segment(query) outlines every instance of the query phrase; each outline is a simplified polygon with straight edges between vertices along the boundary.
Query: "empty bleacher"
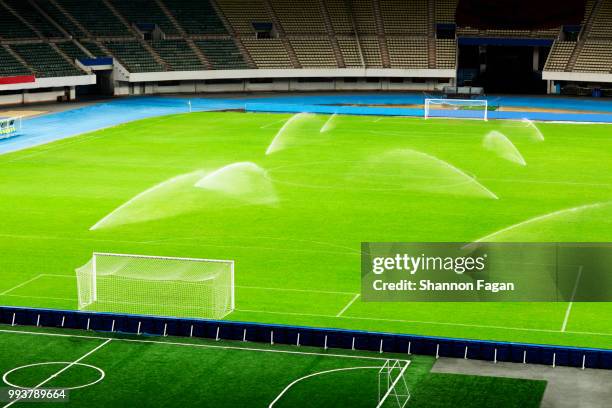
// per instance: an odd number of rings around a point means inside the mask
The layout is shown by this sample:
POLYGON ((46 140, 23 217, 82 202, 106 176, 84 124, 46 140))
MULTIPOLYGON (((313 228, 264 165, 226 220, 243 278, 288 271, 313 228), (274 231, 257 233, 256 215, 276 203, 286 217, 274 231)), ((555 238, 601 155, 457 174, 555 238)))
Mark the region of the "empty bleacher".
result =
POLYGON ((145 0, 113 0, 112 3, 115 8, 121 13, 130 24, 155 24, 166 34, 178 34, 178 30, 168 17, 158 5, 155 1, 145 0))
POLYGON ((157 62, 153 56, 144 48, 140 42, 136 41, 108 41, 103 43, 105 47, 110 50, 114 57, 116 57, 126 69, 131 72, 156 72, 165 71, 165 68, 157 62))
POLYGON ((413 0, 409 1, 401 0, 379 0, 381 13, 383 19, 384 31, 388 34, 397 34, 420 35, 427 36, 427 12, 428 0, 413 0))
POLYGON ((350 14, 346 0, 325 0, 324 4, 328 12, 334 33, 339 34, 354 34, 354 29, 350 14))
POLYGON ((293 0, 269 0, 276 15, 278 20, 287 34, 303 34, 308 33, 321 34, 326 33, 326 29, 324 23, 321 6, 318 0, 314 1, 307 1, 301 2, 298 8, 293 0))
POLYGON ((458 0, 435 0, 435 21, 438 23, 444 23, 448 24, 451 23, 455 24, 455 12, 458 4, 458 0))
POLYGON ((34 71, 36 77, 55 77, 68 76, 83 75, 84 73, 69 63, 48 43, 22 43, 20 44, 13 44, 10 46, 34 71))
POLYGON ((166 6, 188 34, 226 34, 227 32, 221 20, 217 14, 214 8, 208 0, 163 0, 166 6))
POLYGON ((577 42, 567 41, 556 41, 552 47, 544 69, 547 71, 565 71, 567 67, 570 58, 573 52, 577 42))
POLYGON ((171 70, 178 71, 193 71, 206 69, 198 57, 185 40, 160 40, 152 42, 152 47, 164 61, 167 63, 171 70))
POLYGON ((217 3, 222 12, 238 35, 253 35, 255 32, 253 28, 253 22, 260 23, 267 22, 271 22, 271 18, 268 14, 264 4, 262 0, 249 0, 249 7, 245 7, 245 4, 243 0, 217 0, 217 3))
POLYGON ((378 37, 374 36, 363 36, 359 39, 360 43, 364 60, 365 66, 371 68, 382 68, 383 66, 378 37))
POLYGON ((58 9, 54 3, 49 0, 32 0, 54 21, 62 26, 62 28, 72 36, 78 38, 85 36, 85 33, 69 18, 59 9, 58 9))
POLYGON ((248 67, 240 51, 231 39, 211 39, 207 40, 198 40, 194 42, 204 54, 211 65, 212 69, 247 69, 248 67))
POLYGON ((90 33, 94 36, 99 37, 108 37, 127 36, 131 34, 127 27, 118 19, 102 0, 88 0, 85 2, 82 0, 56 0, 60 5, 90 33))
POLYGON ((403 68, 424 69, 428 69, 427 38, 414 38, 402 36, 387 36, 387 46, 389 50, 390 60, 392 68, 403 68))
POLYGON ((436 39, 436 68, 441 69, 456 69, 457 49, 457 41, 452 39, 436 39))
POLYGON ((73 60, 86 58, 90 58, 90 56, 72 41, 65 41, 63 42, 56 43, 56 46, 65 54, 73 60))
POLYGON ((358 33, 363 34, 377 34, 377 22, 376 24, 374 4, 372 0, 352 0, 352 11, 356 27, 358 33))
POLYGON ((601 0, 601 5, 596 16, 594 16, 592 26, 588 34, 589 38, 596 39, 612 39, 612 0, 601 0))
POLYGON ((0 5, 0 39, 15 39, 34 38, 38 38, 37 34, 33 31, 10 11, 4 7, 0 5))
POLYGON ((249 38, 242 38, 242 42, 245 47, 258 68, 293 68, 293 65, 283 42, 281 39, 257 39, 253 37, 249 38))
POLYGON ((108 53, 101 48, 100 45, 95 42, 91 40, 81 40, 80 43, 95 57, 107 57, 108 53))
POLYGON ((603 40, 597 39, 595 40, 587 40, 582 49, 574 67, 574 71, 579 72, 591 72, 612 73, 612 48, 610 39, 603 40))
POLYGON ((308 36, 310 37, 291 38, 290 41, 293 48, 302 67, 307 68, 313 68, 317 67, 326 68, 333 68, 337 67, 337 63, 329 37, 319 36, 308 36))
POLYGON ((37 29, 40 34, 46 38, 59 38, 64 37, 63 33, 36 9, 30 5, 27 1, 21 0, 4 0, 5 5, 6 4, 15 11, 25 20, 31 25, 37 29))
POLYGON ((363 65, 360 54, 360 48, 358 43, 356 37, 352 36, 338 36, 337 39, 343 59, 347 68, 353 68, 362 67, 363 65))
POLYGON ((33 73, 18 60, 8 51, 2 46, 0 46, 0 61, 3 61, 0 65, 0 77, 18 76, 25 75, 30 75, 33 73))

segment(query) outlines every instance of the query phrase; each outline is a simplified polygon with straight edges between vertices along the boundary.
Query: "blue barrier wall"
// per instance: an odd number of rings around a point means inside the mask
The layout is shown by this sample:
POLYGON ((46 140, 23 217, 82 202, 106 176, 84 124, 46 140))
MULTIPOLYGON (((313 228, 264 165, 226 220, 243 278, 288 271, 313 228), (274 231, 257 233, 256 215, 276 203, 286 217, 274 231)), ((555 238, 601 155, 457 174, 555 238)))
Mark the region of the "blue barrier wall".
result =
POLYGON ((0 324, 63 328, 161 336, 193 337, 229 340, 243 340, 255 342, 294 345, 301 345, 305 346, 363 350, 396 353, 406 353, 444 357, 476 359, 480 360, 580 367, 591 368, 612 369, 612 350, 472 340, 418 336, 399 334, 292 326, 194 319, 187 319, 96 313, 43 309, 0 307, 0 324))

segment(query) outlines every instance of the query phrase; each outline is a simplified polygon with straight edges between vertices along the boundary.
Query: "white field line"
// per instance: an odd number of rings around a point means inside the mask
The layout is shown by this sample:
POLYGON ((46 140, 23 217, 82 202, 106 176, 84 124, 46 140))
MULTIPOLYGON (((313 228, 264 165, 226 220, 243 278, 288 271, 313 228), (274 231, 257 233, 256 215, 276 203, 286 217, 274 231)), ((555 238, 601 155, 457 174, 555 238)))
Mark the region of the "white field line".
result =
MULTIPOLYGON (((69 364, 44 380, 33 388, 30 388, 34 390, 38 389, 50 381, 56 378, 64 372, 80 362, 100 349, 109 343, 113 340, 109 338, 103 343, 99 345, 95 348, 69 364)), ((7 408, 20 401, 23 398, 19 398, 10 402, 3 407, 7 408)))
POLYGON ((312 293, 324 294, 339 295, 346 295, 359 296, 359 294, 355 294, 354 292, 332 291, 316 290, 302 289, 284 288, 264 287, 250 286, 246 286, 236 285, 236 288, 245 289, 258 290, 281 291, 293 292, 312 293))
MULTIPOLYGON (((235 312, 256 313, 295 316, 316 317, 358 320, 376 321, 402 323, 436 325, 465 327, 491 329, 495 329, 532 332, 559 333, 559 330, 550 329, 525 328, 506 326, 484 325, 462 323, 442 322, 394 319, 378 318, 350 316, 339 316, 309 313, 283 312, 242 309, 235 309, 235 312)), ((612 333, 584 332, 572 331, 567 331, 564 333, 596 335, 607 336, 612 336, 612 333)))
POLYGON ((575 296, 583 270, 583 266, 579 266, 578 272, 573 289, 571 296, 570 301, 567 307, 563 323, 561 328, 561 332, 565 332, 570 315, 573 304, 573 303, 575 296))
MULTIPOLYGON (((242 289, 253 290, 278 291, 281 292, 295 292, 317 294, 343 295, 359 297, 360 295, 353 292, 336 291, 316 290, 303 289, 285 288, 250 286, 236 285, 236 288, 242 289)), ((0 293, 0 297, 4 295, 8 296, 25 297, 25 298, 32 297, 47 299, 68 300, 75 300, 73 299, 50 297, 41 297, 22 295, 9 295, 8 292, 26 285, 37 278, 46 277, 72 279, 76 279, 76 275, 50 274, 41 274, 28 281, 22 283, 13 288, 9 289, 6 293, 0 293)))
POLYGON ((13 291, 26 285, 38 279, 43 276, 45 275, 43 274, 39 274, 30 279, 23 282, 5 291, 0 293, 0 296, 6 295, 13 291))
POLYGON ((365 366, 361 367, 353 367, 332 369, 323 371, 316 372, 306 375, 295 380, 285 387, 277 397, 269 404, 268 408, 273 408, 276 403, 296 384, 304 380, 317 376, 335 372, 356 370, 369 369, 375 369, 380 370, 382 366, 365 366))
MULTIPOLYGON (((220 345, 176 342, 139 339, 115 338, 111 338, 100 336, 90 336, 69 334, 53 333, 37 332, 17 330, 10 330, 0 329, 0 333, 18 334, 25 335, 35 335, 53 337, 87 339, 93 339, 120 342, 147 344, 155 344, 177 346, 212 349, 231 350, 268 353, 287 354, 291 355, 314 356, 352 359, 359 360, 382 361, 387 361, 388 358, 359 355, 299 351, 267 349, 250 347, 230 346, 224 346, 220 345)), ((409 360, 400 360, 399 361, 408 363, 409 360)))
POLYGON ((355 294, 355 295, 348 303, 336 316, 337 317, 341 317, 350 307, 360 296, 360 294, 355 294))
POLYGON ((41 296, 23 295, 7 294, 5 295, 0 295, 1 296, 12 297, 28 299, 30 298, 33 299, 41 299, 52 300, 67 301, 72 302, 76 301, 76 298, 69 298, 53 297, 41 296))

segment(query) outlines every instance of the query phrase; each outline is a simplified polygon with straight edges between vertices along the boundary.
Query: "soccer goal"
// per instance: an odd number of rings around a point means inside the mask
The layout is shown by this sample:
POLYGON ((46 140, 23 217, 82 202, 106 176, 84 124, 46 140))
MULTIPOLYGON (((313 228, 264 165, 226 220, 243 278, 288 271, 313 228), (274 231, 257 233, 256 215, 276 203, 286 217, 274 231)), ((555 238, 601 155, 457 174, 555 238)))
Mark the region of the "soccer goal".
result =
POLYGON ((424 108, 424 118, 427 119, 431 117, 458 118, 466 118, 488 120, 488 101, 483 99, 425 99, 424 108))
POLYGON ((175 317, 191 317, 213 319, 221 319, 235 309, 234 277, 234 262, 225 260, 149 256, 102 253, 94 253, 92 259, 86 264, 76 270, 79 310, 102 312, 175 317))
POLYGON ((377 408, 389 407, 400 408, 404 408, 408 403, 411 396, 408 384, 406 380, 406 371, 411 361, 393 360, 387 360, 378 373, 378 403, 377 408))
POLYGON ((13 117, 11 118, 0 118, 0 139, 8 138, 14 136, 20 132, 21 126, 21 118, 17 117, 13 117))

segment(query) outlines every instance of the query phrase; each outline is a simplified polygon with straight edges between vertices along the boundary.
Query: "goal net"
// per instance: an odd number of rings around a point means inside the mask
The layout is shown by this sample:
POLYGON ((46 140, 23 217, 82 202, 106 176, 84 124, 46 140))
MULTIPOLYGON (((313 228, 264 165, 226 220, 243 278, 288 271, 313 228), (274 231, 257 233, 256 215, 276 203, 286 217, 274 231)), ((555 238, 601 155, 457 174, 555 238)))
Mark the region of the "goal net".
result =
POLYGON ((76 270, 77 280, 79 310, 102 312, 175 317, 190 317, 214 319, 220 319, 234 310, 234 261, 114 254, 94 253, 92 259, 86 264, 76 270))
POLYGON ((411 396, 406 378, 406 371, 411 361, 393 360, 387 360, 378 373, 378 403, 377 408, 387 407, 404 408, 407 404, 411 396))
POLYGON ((17 117, 7 118, 0 118, 0 139, 11 137, 17 134, 21 128, 21 118, 17 117))
POLYGON ((424 108, 424 114, 425 120, 432 117, 455 118, 463 118, 488 120, 488 101, 479 99, 425 99, 424 108))

